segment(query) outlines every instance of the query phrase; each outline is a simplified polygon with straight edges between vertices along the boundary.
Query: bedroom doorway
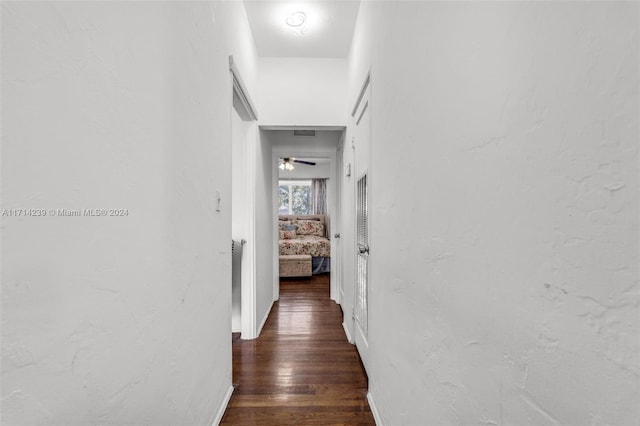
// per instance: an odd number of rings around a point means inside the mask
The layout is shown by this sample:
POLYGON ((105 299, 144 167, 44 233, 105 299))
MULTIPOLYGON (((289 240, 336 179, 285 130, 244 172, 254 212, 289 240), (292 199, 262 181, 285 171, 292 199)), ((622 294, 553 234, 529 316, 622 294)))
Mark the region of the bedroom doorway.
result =
POLYGON ((315 277, 322 274, 331 274, 331 246, 329 214, 329 195, 328 188, 331 175, 331 159, 319 157, 278 157, 278 230, 279 278, 284 279, 295 278, 299 279, 315 277))
POLYGON ((283 279, 290 280, 287 276, 310 277, 317 277, 322 275, 328 278, 330 299, 339 303, 336 275, 340 259, 335 256, 337 240, 334 235, 338 234, 336 216, 341 200, 337 197, 336 160, 337 149, 343 138, 344 128, 314 130, 284 129, 272 130, 273 197, 276 216, 274 220, 274 296, 278 301, 281 274, 283 279), (307 242, 296 241, 296 237, 307 242), (285 225, 288 229, 280 229, 285 225), (283 273, 279 273, 282 265, 283 273), (300 256, 299 258, 286 256, 300 256))

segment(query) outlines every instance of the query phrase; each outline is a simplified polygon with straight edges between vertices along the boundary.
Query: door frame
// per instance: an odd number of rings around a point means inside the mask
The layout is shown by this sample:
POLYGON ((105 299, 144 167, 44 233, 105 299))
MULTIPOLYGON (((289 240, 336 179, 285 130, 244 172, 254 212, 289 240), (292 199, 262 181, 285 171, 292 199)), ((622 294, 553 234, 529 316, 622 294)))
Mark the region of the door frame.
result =
MULTIPOLYGON (((341 305, 344 298, 343 287, 344 250, 342 241, 342 237, 338 238, 335 237, 336 234, 341 234, 345 231, 342 226, 343 224, 342 216, 343 200, 344 170, 343 171, 344 148, 346 137, 346 128, 342 135, 341 139, 336 150, 336 160, 335 165, 336 179, 335 184, 336 192, 335 197, 338 202, 336 203, 335 216, 332 220, 332 224, 335 224, 332 239, 335 243, 335 250, 332 244, 332 252, 338 260, 335 266, 335 272, 336 302, 341 305)), ((332 263, 332 271, 334 267, 332 263)))
MULTIPOLYGON (((241 295, 241 339, 257 339, 258 327, 256 320, 256 255, 255 242, 256 228, 255 209, 256 189, 254 184, 255 178, 254 166, 256 162, 255 149, 243 149, 242 161, 245 167, 244 177, 241 183, 244 196, 244 211, 239 213, 246 234, 244 238, 246 242, 243 248, 241 295)), ((230 113, 237 112, 243 122, 248 122, 245 135, 253 139, 249 141, 244 140, 245 148, 252 148, 252 144, 259 143, 258 127, 257 122, 258 118, 257 111, 232 55, 229 55, 229 77, 231 81, 231 88, 230 113)), ((231 144, 238 140, 233 133, 233 125, 230 121, 231 131, 231 144)))
MULTIPOLYGON (((274 222, 273 225, 273 259, 274 271, 273 288, 274 300, 279 300, 279 252, 278 241, 279 237, 278 228, 278 195, 277 191, 278 185, 278 160, 280 157, 317 158, 328 158, 330 161, 330 175, 328 189, 329 197, 328 202, 329 206, 329 210, 328 214, 331 219, 331 232, 330 237, 332 254, 331 258, 330 281, 330 299, 340 304, 338 287, 337 286, 336 270, 335 263, 339 264, 342 260, 335 257, 336 243, 335 238, 333 238, 337 224, 334 219, 336 215, 337 206, 341 205, 341 200, 337 199, 337 177, 336 150, 328 151, 307 151, 303 149, 297 150, 283 149, 274 147, 272 150, 272 181, 274 222)), ((328 130, 325 128, 317 128, 320 130, 328 130)), ((338 129, 344 132, 344 128, 338 129)), ((277 130, 288 130, 286 129, 274 129, 277 130)))

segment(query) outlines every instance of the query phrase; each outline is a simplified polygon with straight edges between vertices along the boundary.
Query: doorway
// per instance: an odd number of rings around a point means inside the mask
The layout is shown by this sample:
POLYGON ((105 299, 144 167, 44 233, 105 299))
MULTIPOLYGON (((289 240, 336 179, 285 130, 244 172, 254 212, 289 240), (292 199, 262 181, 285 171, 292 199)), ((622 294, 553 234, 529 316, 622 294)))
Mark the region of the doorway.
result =
MULTIPOLYGON (((344 136, 344 128, 338 128, 324 128, 304 129, 301 135, 298 128, 272 128, 267 131, 272 144, 273 190, 273 211, 276 212, 274 220, 274 251, 273 255, 274 275, 274 292, 275 300, 279 299, 279 291, 280 277, 278 272, 280 266, 279 225, 278 221, 281 208, 283 214, 286 206, 281 205, 282 198, 280 191, 289 193, 287 187, 307 185, 315 179, 326 179, 326 212, 324 216, 326 231, 325 236, 328 241, 330 255, 328 269, 330 285, 329 298, 340 304, 336 272, 340 266, 341 259, 336 255, 337 249, 340 222, 336 220, 342 199, 338 198, 336 156, 338 147, 344 136), (286 158, 292 163, 293 170, 287 170, 284 166, 286 158), (292 159, 309 163, 315 163, 314 165, 290 161, 292 159)), ((302 211, 287 210, 288 213, 298 214, 302 211)), ((311 259, 318 268, 318 259, 311 259)))

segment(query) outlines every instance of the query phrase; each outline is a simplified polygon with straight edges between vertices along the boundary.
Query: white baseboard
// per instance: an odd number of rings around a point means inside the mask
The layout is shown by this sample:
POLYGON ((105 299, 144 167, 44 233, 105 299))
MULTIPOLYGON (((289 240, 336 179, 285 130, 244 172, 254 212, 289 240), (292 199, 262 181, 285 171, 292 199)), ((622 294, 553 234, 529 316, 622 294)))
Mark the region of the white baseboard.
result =
POLYGON ((220 423, 228 405, 234 390, 233 384, 229 388, 223 399, 220 405, 208 423, 208 425, 213 426, 218 426, 220 423))
POLYGON ((367 399, 376 424, 378 426, 383 426, 382 420, 381 420, 379 412, 372 394, 373 393, 369 392, 367 394, 367 399))
POLYGON ((343 321, 342 325, 345 332, 345 334, 349 343, 354 344, 354 341, 350 334, 348 329, 344 322, 343 321))
POLYGON ((272 301, 270 306, 267 311, 264 317, 261 322, 260 326, 258 327, 257 332, 256 338, 259 336, 269 316, 273 306, 274 302, 275 301, 272 301))

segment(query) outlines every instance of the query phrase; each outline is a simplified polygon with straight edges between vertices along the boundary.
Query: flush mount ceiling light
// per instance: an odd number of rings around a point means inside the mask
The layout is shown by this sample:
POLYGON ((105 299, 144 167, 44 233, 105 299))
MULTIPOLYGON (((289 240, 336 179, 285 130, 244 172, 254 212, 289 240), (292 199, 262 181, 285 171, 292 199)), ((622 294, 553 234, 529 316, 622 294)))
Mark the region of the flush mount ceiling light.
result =
POLYGON ((293 31, 294 36, 298 36, 303 35, 307 30, 307 16, 304 12, 300 11, 295 11, 286 16, 285 23, 288 28, 293 31))
POLYGON ((300 27, 305 23, 307 18, 305 13, 300 11, 297 11, 292 13, 285 19, 285 23, 289 26, 295 28, 300 27))
POLYGON ((308 38, 313 38, 320 34, 326 23, 327 19, 327 14, 323 6, 324 2, 304 0, 271 0, 257 3, 269 3, 274 5, 269 8, 269 20, 274 29, 280 29, 284 38, 282 41, 286 44, 292 35, 297 38, 299 43, 304 43, 303 39, 308 38))

